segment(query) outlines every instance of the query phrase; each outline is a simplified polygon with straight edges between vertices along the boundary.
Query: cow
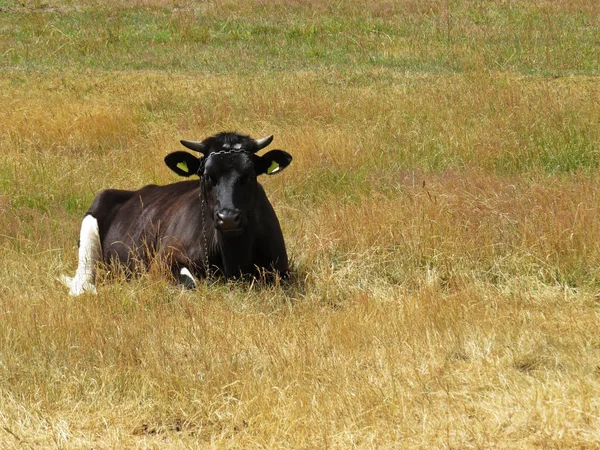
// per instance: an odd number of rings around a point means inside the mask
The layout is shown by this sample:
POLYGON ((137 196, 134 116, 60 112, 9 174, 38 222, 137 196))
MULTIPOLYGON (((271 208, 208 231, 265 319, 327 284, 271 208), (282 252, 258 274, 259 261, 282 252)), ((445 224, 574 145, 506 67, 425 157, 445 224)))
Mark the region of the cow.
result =
POLYGON ((121 267, 130 275, 147 268, 157 258, 169 268, 175 280, 186 288, 195 288, 197 279, 213 275, 228 278, 261 276, 265 274, 287 278, 289 274, 288 259, 283 236, 278 219, 257 177, 264 174, 272 175, 280 172, 292 162, 292 155, 282 150, 272 150, 259 157, 256 153, 272 143, 273 135, 255 140, 246 135, 224 131, 201 141, 180 141, 186 148, 199 153, 199 158, 186 151, 178 151, 168 154, 163 161, 175 173, 184 177, 200 176, 193 179, 160 186, 148 185, 136 191, 111 189, 104 190, 97 194, 82 221, 78 253, 78 266, 74 277, 63 276, 62 281, 68 286, 70 295, 75 296, 88 292, 96 293, 95 276, 98 262, 121 267))

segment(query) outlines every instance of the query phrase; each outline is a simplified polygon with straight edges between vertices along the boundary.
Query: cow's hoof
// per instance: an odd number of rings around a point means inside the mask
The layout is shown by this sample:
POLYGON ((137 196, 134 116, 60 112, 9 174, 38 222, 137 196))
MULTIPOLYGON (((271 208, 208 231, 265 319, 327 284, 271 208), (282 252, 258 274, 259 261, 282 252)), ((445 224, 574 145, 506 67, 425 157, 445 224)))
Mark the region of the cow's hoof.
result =
POLYGON ((182 286, 186 289, 192 290, 197 288, 197 284, 195 279, 194 277, 189 270, 186 267, 182 267, 180 271, 179 277, 179 281, 182 286))
POLYGON ((69 296, 77 296, 81 295, 85 293, 97 294, 96 286, 89 282, 82 282, 76 278, 70 277, 66 275, 62 275, 59 279, 65 286, 69 288, 69 296))

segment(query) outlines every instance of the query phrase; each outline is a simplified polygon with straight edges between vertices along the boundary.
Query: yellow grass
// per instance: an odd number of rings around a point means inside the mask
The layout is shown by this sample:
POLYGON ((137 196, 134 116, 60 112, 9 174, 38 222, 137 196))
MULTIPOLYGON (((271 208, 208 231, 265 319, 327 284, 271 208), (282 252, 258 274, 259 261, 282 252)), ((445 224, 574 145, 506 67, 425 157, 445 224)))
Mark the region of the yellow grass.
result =
MULTIPOLYGON (((600 439, 600 326, 597 289, 600 276, 600 177, 597 172, 600 110, 598 76, 541 77, 494 69, 455 73, 405 73, 383 68, 355 70, 209 73, 192 71, 6 70, 0 80, 0 276, 0 448, 596 448, 600 439), (295 160, 283 174, 261 180, 279 216, 297 280, 290 286, 208 281, 191 293, 176 288, 157 270, 128 281, 101 270, 97 296, 70 298, 56 277, 75 270, 77 237, 81 218, 96 192, 107 187, 130 188, 178 180, 161 162, 166 153, 180 149, 179 139, 199 139, 226 129, 258 135, 275 134, 272 147, 288 150, 295 160)), ((230 7, 238 14, 255 11, 261 5, 247 2, 238 8, 231 3, 210 3, 210 8, 230 7)), ((377 2, 372 13, 386 14, 387 2, 377 2)), ((301 8, 293 2, 279 2, 276 7, 301 8)), ((168 1, 163 6, 176 9, 180 3, 168 1)), ((418 3, 405 3, 418 12, 418 3)))
MULTIPOLYGON (((152 73, 39 78, 17 87, 4 80, 3 92, 10 90, 11 107, 0 112, 8 130, 0 144, 14 182, 2 198, 3 259, 0 268, 2 306, 2 390, 0 443, 4 447, 39 446, 75 448, 152 447, 162 448, 199 447, 377 448, 485 447, 506 448, 590 446, 599 439, 598 401, 599 331, 594 283, 599 261, 597 176, 498 176, 480 169, 444 171, 438 174, 391 166, 385 152, 403 152, 402 146, 375 150, 386 109, 388 125, 442 133, 444 123, 407 123, 388 106, 390 95, 378 96, 378 89, 405 100, 401 109, 416 115, 433 108, 426 99, 439 96, 445 80, 398 79, 399 87, 347 88, 335 99, 315 74, 291 76, 280 87, 273 81, 269 92, 259 92, 257 80, 152 73), (98 295, 71 299, 54 278, 74 269, 79 218, 96 191, 107 186, 130 187, 176 179, 160 163, 164 154, 177 148, 178 138, 198 138, 227 126, 256 134, 276 133, 275 146, 289 150, 296 159, 284 175, 264 180, 282 223, 299 282, 287 288, 230 283, 205 284, 196 292, 181 292, 153 272, 132 282, 103 278, 98 295), (338 190, 329 175, 362 165, 370 167, 360 187, 342 183, 338 190), (79 198, 70 213, 65 203, 73 196, 79 198), (157 121, 140 120, 141 114, 157 114, 157 121), (184 99, 180 115, 175 99, 184 99)), ((515 94, 511 104, 495 104, 535 121, 521 106, 540 89, 576 106, 587 105, 588 79, 542 83, 499 75, 515 94)), ((441 110, 457 138, 458 152, 472 151, 472 140, 510 142, 499 129, 506 125, 507 114, 481 121, 480 129, 457 130, 471 113, 453 116, 447 105, 441 110)), ((497 79, 481 80, 476 89, 453 91, 459 107, 476 101, 497 79)), ((494 156, 480 153, 481 167, 494 156)), ((470 81, 458 78, 453 86, 462 86, 470 81)))

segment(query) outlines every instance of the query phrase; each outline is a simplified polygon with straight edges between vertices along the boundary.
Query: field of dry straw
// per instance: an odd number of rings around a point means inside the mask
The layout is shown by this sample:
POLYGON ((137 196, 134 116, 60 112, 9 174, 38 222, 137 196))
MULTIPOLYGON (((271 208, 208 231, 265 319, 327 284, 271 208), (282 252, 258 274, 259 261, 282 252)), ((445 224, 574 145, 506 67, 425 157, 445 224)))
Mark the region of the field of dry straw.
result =
POLYGON ((599 448, 600 435, 600 4, 586 1, 392 1, 354 2, 136 0, 0 2, 0 448, 599 448), (225 129, 275 137, 272 147, 288 150, 295 160, 283 174, 261 180, 281 221, 296 280, 291 286, 264 286, 248 282, 211 282, 190 293, 175 287, 160 273, 150 272, 130 281, 102 274, 97 294, 70 299, 56 277, 75 270, 79 223, 95 194, 106 187, 131 188, 178 180, 161 162, 166 153, 180 149, 179 139, 200 139, 225 129))

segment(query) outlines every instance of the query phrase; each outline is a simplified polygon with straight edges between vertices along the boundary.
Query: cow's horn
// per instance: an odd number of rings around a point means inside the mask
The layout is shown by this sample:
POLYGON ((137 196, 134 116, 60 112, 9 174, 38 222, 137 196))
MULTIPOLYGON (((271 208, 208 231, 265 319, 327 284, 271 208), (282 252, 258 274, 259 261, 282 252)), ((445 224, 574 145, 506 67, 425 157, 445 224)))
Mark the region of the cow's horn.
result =
POLYGON ((269 145, 272 141, 273 139, 273 135, 269 135, 269 136, 259 139, 255 140, 254 142, 256 143, 257 147, 257 151, 262 149, 269 145))
POLYGON ((180 141, 182 145, 189 149, 200 153, 204 153, 206 151, 206 147, 204 143, 199 141, 192 141, 182 140, 180 141))

